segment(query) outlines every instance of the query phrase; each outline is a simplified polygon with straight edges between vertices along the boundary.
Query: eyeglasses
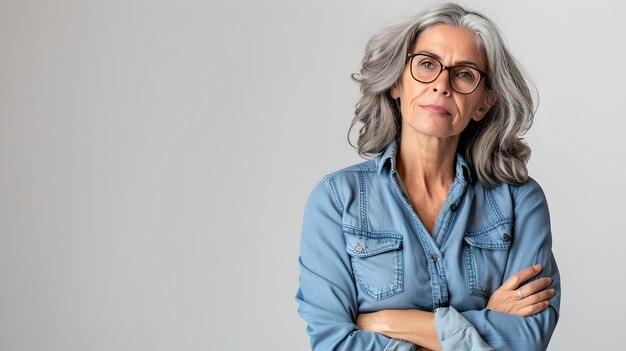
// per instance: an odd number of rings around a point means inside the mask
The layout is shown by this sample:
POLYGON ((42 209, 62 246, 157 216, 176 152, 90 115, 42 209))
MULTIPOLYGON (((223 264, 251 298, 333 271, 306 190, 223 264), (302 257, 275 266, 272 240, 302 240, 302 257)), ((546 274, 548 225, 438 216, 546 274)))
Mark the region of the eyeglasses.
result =
POLYGON ((449 74, 449 84, 454 91, 461 94, 470 94, 475 91, 483 78, 486 77, 486 73, 470 66, 461 65, 449 67, 444 65, 437 59, 425 54, 407 54, 410 59, 411 76, 417 81, 423 83, 430 83, 436 80, 444 70, 448 70, 449 74))

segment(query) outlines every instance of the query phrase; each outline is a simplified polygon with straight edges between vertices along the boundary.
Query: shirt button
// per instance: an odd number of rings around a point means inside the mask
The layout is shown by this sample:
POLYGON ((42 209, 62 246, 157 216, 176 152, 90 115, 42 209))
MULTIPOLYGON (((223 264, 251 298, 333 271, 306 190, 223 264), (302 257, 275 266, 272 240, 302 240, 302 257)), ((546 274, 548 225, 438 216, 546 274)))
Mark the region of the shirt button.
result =
POLYGON ((436 253, 432 253, 432 254, 431 256, 434 261, 436 261, 438 257, 436 253))
POLYGON ((354 248, 355 251, 357 252, 361 252, 365 249, 359 244, 357 244, 354 248))
POLYGON ((503 234, 502 239, 507 242, 511 240, 511 238, 509 234, 508 233, 504 233, 506 234, 503 234))
POLYGON ((450 210, 454 212, 455 211, 458 209, 457 205, 453 203, 453 204, 450 205, 450 210))

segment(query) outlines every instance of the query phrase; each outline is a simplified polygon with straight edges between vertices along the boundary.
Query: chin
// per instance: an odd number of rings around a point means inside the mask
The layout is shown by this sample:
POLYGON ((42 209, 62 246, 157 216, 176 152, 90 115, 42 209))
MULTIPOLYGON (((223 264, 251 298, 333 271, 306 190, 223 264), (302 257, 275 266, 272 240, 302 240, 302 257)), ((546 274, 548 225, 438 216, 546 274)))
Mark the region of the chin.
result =
POLYGON ((455 135, 455 133, 449 124, 445 122, 445 126, 440 123, 427 123, 429 124, 417 126, 412 128, 419 134, 433 137, 444 138, 449 137, 455 135))

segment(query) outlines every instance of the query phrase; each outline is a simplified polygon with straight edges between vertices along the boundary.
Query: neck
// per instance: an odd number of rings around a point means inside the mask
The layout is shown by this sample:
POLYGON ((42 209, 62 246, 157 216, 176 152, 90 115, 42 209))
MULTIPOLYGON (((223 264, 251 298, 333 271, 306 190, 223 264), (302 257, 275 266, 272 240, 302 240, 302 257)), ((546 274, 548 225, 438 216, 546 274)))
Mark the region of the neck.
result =
POLYGON ((450 186, 454 178, 454 166, 458 136, 446 138, 439 138, 421 135, 408 135, 403 131, 397 150, 396 161, 396 167, 399 175, 404 183, 414 185, 429 192, 433 191, 442 187, 446 189, 450 186))

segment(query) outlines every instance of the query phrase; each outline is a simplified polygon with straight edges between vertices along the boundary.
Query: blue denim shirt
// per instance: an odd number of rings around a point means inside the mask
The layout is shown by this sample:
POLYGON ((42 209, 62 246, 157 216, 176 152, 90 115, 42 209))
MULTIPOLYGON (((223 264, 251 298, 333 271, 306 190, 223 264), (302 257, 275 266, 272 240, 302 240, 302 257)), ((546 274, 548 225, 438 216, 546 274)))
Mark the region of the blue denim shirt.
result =
POLYGON ((474 178, 470 169, 460 154, 456 155, 455 178, 439 213, 431 236, 421 223, 399 181, 395 166, 396 142, 392 142, 382 154, 375 158, 329 174, 314 188, 307 202, 303 221, 300 258, 300 286, 296 298, 299 304, 298 312, 308 325, 312 350, 413 350, 415 345, 373 332, 358 329, 354 323, 358 314, 388 309, 415 309, 435 312, 435 328, 443 350, 545 350, 557 323, 560 301, 560 282, 558 269, 551 250, 551 233, 548 209, 544 193, 538 184, 532 179, 522 186, 503 184, 489 190, 474 178), (490 311, 485 308, 489 297, 510 275, 535 264, 541 264, 543 268, 538 277, 551 277, 557 293, 549 300, 550 306, 538 314, 526 317, 490 311))

